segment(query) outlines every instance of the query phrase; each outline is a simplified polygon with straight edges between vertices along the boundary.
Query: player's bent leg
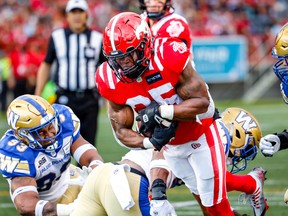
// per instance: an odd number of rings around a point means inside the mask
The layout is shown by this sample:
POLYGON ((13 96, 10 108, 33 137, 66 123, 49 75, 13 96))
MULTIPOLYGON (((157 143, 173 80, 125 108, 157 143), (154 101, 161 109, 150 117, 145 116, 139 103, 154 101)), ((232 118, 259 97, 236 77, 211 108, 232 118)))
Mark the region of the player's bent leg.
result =
POLYGON ((109 166, 113 167, 113 164, 104 164, 98 166, 94 169, 92 171, 87 178, 85 183, 75 203, 75 209, 70 216, 77 216, 81 215, 90 216, 96 215, 103 216, 107 216, 107 214, 101 202, 101 196, 105 195, 105 191, 106 185, 109 181, 109 175, 112 168, 109 168, 109 166))
POLYGON ((226 184, 227 192, 236 191, 238 191, 243 192, 247 194, 251 194, 254 192, 257 185, 254 179, 251 175, 243 175, 233 174, 228 171, 226 173, 226 184))
POLYGON ((203 216, 210 216, 209 212, 208 212, 206 207, 202 205, 201 201, 200 196, 194 193, 192 193, 195 199, 198 203, 200 207, 203 214, 203 216))
POLYGON ((217 216, 221 215, 230 216, 234 216, 234 214, 232 210, 231 209, 228 199, 223 199, 220 203, 216 204, 212 205, 214 206, 207 207, 206 206, 207 210, 211 216, 217 216))

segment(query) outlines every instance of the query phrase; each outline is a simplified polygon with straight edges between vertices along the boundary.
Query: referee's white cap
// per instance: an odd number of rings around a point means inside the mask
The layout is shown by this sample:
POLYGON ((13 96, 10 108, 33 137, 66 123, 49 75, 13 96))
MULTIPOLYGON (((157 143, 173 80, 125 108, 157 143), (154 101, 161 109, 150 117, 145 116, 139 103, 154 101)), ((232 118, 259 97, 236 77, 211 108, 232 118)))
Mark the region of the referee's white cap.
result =
POLYGON ((67 13, 74 9, 82 9, 80 10, 86 11, 88 10, 88 6, 86 0, 69 0, 66 7, 66 13, 67 13))

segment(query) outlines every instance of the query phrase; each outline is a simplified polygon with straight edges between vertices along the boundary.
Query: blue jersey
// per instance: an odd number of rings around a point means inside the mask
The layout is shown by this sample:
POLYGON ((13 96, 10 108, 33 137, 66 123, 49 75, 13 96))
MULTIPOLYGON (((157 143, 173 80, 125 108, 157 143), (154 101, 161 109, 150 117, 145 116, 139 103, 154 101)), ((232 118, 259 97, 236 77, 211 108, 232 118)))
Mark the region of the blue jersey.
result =
POLYGON ((50 201, 54 201, 64 193, 68 186, 66 182, 69 177, 68 167, 71 161, 71 151, 70 153, 71 146, 77 139, 80 135, 80 122, 77 116, 73 113, 71 109, 63 105, 58 104, 54 104, 53 107, 59 114, 58 121, 62 126, 61 134, 57 138, 58 143, 63 145, 57 152, 54 156, 44 151, 38 151, 29 147, 15 136, 13 130, 8 130, 0 141, 0 171, 5 178, 11 179, 15 177, 31 177, 36 179, 38 191, 41 199, 45 199, 50 201))

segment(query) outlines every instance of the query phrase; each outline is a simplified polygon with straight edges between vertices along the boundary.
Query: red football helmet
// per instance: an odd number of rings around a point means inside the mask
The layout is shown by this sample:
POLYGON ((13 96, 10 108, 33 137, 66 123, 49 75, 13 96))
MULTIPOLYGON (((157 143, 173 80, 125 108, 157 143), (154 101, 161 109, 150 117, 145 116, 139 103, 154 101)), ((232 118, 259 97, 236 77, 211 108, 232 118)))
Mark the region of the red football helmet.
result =
POLYGON ((148 68, 152 53, 152 39, 150 30, 147 24, 138 14, 131 12, 123 12, 113 17, 109 22, 105 29, 103 37, 103 50, 104 54, 108 61, 108 63, 114 72, 117 77, 123 82, 128 83, 133 82, 143 74, 148 68), (127 69, 122 68, 118 61, 128 56, 131 56, 134 62, 133 66, 127 69), (137 59, 134 57, 136 53, 137 59))

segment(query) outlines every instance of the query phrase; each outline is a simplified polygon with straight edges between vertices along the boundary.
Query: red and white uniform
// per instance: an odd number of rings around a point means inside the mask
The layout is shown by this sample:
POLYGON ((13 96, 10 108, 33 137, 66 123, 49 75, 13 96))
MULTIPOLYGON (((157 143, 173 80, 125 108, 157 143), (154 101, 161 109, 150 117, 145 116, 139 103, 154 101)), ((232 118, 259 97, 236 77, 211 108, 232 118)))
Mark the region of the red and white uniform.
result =
MULTIPOLYGON (((166 146, 164 154, 169 166, 175 175, 183 180, 188 188, 194 193, 199 194, 204 206, 211 206, 217 204, 226 199, 225 173, 226 171, 225 158, 223 146, 216 121, 211 118, 205 118, 198 122, 194 121, 187 121, 179 122, 175 138, 166 146)), ((121 82, 114 74, 109 65, 105 62, 97 69, 96 76, 96 82, 100 94, 108 100, 120 105, 129 105, 137 112, 149 105, 152 100, 156 101, 160 104, 177 104, 182 102, 182 99, 177 95, 175 87, 186 64, 190 63, 189 59, 190 51, 182 40, 175 38, 156 38, 154 45, 154 54, 150 62, 149 69, 137 81, 130 83, 121 82)))
POLYGON ((192 42, 190 29, 187 20, 182 16, 175 13, 170 13, 157 21, 151 26, 150 27, 153 37, 162 37, 160 38, 169 37, 175 37, 183 41, 184 41, 188 48, 191 48, 192 42))
MULTIPOLYGON (((190 52, 182 41, 168 38, 160 38, 155 40, 155 54, 152 59, 149 66, 149 70, 142 75, 141 80, 129 84, 119 81, 107 63, 102 64, 98 69, 96 75, 96 82, 98 86, 99 93, 105 98, 117 104, 129 105, 137 112, 149 105, 152 100, 156 101, 160 104, 177 104, 183 101, 176 93, 175 87, 179 80, 181 74, 186 65, 189 61, 190 52)), ((201 122, 189 121, 184 121, 179 123, 175 138, 168 144, 183 144, 191 140, 197 140, 211 124, 213 120, 212 118, 202 119, 201 122), (186 128, 193 128, 193 132, 187 133, 186 128)))

